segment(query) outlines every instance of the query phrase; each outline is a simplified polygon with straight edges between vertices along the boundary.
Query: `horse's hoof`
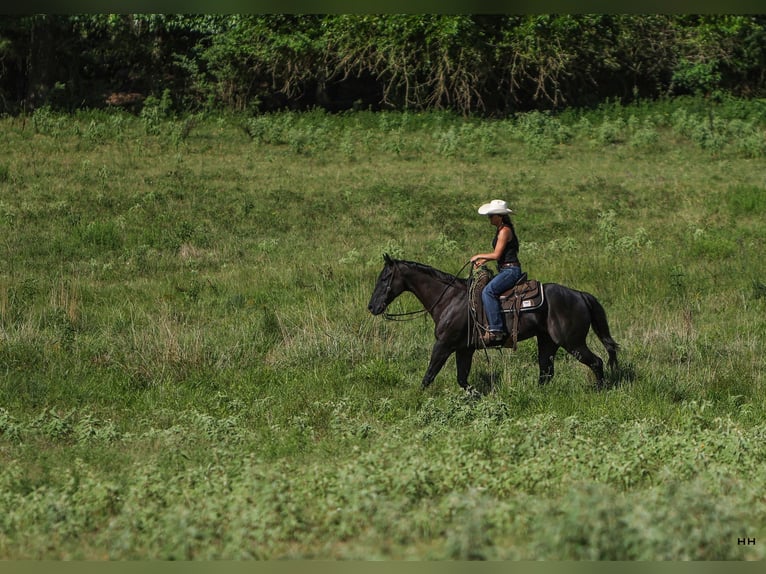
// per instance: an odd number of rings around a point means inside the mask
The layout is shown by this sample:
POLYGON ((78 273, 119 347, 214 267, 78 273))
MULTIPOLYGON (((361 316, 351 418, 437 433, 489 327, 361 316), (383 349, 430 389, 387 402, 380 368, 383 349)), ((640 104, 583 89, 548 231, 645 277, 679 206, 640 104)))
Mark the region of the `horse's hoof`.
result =
POLYGON ((468 398, 472 399, 476 399, 481 397, 481 393, 474 387, 470 385, 464 388, 465 396, 468 398))

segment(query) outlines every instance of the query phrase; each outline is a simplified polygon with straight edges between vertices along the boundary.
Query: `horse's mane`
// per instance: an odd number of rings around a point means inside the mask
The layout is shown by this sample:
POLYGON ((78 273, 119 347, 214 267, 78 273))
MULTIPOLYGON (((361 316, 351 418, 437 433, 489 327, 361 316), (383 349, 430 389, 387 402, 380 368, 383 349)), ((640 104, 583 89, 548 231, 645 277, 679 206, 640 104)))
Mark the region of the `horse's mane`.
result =
POLYGON ((414 268, 423 273, 433 277, 442 282, 450 284, 455 284, 459 282, 467 283, 468 279, 458 277, 454 275, 440 270, 425 264, 413 261, 401 260, 397 260, 396 264, 403 264, 414 268))

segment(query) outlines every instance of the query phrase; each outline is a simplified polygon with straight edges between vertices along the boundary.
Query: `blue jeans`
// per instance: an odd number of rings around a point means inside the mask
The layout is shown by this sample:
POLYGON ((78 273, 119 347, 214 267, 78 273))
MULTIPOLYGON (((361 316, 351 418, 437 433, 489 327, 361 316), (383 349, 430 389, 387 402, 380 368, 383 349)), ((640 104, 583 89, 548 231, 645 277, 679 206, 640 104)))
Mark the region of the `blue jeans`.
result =
POLYGON ((504 292, 511 288, 518 280, 521 276, 522 272, 520 267, 510 267, 500 270, 486 286, 482 292, 482 301, 489 325, 489 331, 504 331, 504 321, 501 306, 498 298, 504 292))

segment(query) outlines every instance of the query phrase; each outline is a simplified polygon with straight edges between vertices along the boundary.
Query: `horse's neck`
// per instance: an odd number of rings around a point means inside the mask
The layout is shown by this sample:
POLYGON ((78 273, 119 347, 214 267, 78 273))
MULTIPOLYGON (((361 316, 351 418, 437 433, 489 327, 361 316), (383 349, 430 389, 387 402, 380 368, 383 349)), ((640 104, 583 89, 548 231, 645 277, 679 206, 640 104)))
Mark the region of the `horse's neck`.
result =
POLYGON ((448 304, 451 299, 449 291, 457 286, 459 280, 455 277, 453 282, 446 282, 442 279, 425 271, 414 268, 409 268, 405 277, 406 283, 408 288, 422 304, 427 311, 433 313, 448 304))

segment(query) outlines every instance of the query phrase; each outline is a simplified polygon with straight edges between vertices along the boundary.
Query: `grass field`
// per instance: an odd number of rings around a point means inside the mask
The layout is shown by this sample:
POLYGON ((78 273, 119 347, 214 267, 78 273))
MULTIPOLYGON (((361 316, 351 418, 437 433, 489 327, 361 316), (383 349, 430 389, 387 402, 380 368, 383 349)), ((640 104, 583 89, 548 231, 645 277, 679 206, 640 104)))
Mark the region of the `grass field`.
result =
MULTIPOLYGON (((761 102, 683 100, 549 115, 535 112, 504 120, 462 118, 444 113, 284 113, 254 117, 174 117, 149 107, 140 117, 95 111, 63 116, 43 108, 27 118, 0 118, 0 517, 0 559, 510 559, 725 560, 764 559, 766 458, 766 263, 766 104, 761 102), (386 253, 456 273, 473 254, 488 249, 493 230, 475 208, 496 197, 513 206, 524 268, 531 277, 590 291, 603 303, 620 350, 620 384, 598 393, 586 367, 560 353, 553 383, 538 389, 535 343, 476 356, 470 382, 486 392, 480 399, 463 393, 456 383, 452 358, 427 392, 419 389, 433 339, 431 319, 390 323, 365 310, 386 253)), ((407 293, 392 305, 394 313, 420 308, 407 293)), ((592 349, 605 356, 594 336, 592 349)))

